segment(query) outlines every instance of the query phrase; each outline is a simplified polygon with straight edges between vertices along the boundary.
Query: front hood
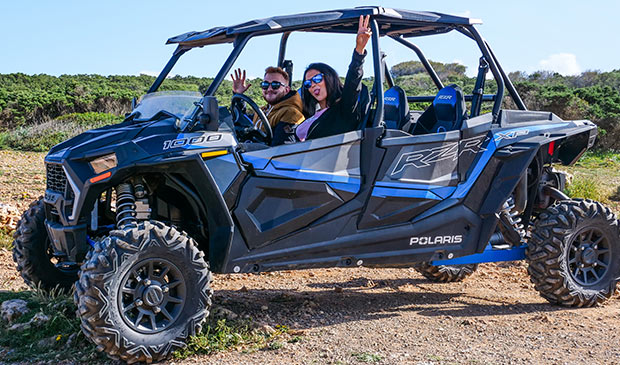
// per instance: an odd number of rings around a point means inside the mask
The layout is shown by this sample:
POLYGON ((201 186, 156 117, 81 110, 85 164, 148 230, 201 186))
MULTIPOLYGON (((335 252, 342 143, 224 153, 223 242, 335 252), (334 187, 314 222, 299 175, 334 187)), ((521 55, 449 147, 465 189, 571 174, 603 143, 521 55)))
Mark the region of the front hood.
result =
POLYGON ((228 148, 236 146, 236 141, 230 130, 226 128, 221 131, 198 131, 190 133, 179 133, 175 125, 175 119, 169 118, 164 120, 135 124, 123 123, 92 130, 83 133, 53 147, 46 157, 46 162, 59 163, 70 161, 89 161, 97 157, 115 152, 120 164, 128 164, 155 157, 163 154, 168 155, 191 154, 214 148, 228 148))
MULTIPOLYGON (((65 141, 51 148, 46 158, 46 161, 60 162, 63 160, 76 157, 78 155, 89 155, 101 149, 107 149, 116 147, 124 143, 130 142, 134 139, 151 125, 162 122, 152 122, 133 124, 124 122, 119 124, 106 126, 101 128, 90 130, 65 141)), ((173 125, 168 123, 171 129, 173 129, 173 125)))

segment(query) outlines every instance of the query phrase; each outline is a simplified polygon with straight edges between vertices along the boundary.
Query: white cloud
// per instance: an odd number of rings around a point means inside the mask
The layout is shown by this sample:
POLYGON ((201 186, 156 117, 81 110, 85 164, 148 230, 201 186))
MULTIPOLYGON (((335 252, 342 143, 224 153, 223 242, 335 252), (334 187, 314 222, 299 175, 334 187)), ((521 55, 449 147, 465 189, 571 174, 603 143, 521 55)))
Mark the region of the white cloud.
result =
POLYGON ((563 75, 576 75, 581 73, 581 69, 577 61, 576 55, 569 53, 560 53, 551 55, 547 58, 540 61, 538 66, 543 70, 553 71, 563 75))
POLYGON ((140 75, 155 76, 155 77, 159 75, 159 72, 154 71, 144 70, 145 71, 141 71, 137 74, 140 75))

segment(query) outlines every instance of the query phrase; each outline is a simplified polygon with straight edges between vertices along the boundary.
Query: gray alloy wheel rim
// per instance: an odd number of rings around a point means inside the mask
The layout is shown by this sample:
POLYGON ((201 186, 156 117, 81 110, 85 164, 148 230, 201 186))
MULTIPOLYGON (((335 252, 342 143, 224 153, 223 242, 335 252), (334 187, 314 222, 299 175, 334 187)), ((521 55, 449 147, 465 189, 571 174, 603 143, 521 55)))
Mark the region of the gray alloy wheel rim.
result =
POLYGON ((135 331, 148 334, 161 332, 172 326, 182 313, 187 293, 187 288, 185 280, 178 267, 169 261, 161 258, 149 258, 133 265, 121 282, 118 292, 118 307, 121 315, 126 324, 135 331))
POLYGON ((574 236, 569 246, 568 259, 568 267, 571 277, 579 284, 587 287, 597 284, 601 281, 608 271, 611 263, 611 247, 608 239, 602 231, 596 228, 591 227, 582 230, 574 236))

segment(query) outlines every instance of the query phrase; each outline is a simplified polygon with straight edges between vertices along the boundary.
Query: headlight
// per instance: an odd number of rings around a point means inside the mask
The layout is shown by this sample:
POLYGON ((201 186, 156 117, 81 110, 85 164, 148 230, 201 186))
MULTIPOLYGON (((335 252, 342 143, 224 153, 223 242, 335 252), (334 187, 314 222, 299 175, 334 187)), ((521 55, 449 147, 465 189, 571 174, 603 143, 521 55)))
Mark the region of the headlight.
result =
POLYGON ((111 154, 105 155, 97 158, 89 162, 89 163, 95 174, 98 174, 104 171, 108 170, 117 166, 117 158, 114 152, 111 154))

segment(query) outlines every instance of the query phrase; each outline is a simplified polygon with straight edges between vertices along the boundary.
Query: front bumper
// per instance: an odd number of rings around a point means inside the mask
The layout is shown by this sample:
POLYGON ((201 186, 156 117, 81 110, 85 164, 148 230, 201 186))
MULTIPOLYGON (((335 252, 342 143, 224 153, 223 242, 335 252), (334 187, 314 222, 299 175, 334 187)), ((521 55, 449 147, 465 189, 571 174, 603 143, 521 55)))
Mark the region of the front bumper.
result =
POLYGON ((64 226, 60 223, 46 220, 45 223, 49 238, 50 238, 51 246, 54 251, 54 255, 60 257, 67 257, 67 261, 80 262, 85 258, 89 246, 87 243, 87 227, 85 223, 74 226, 64 226))

